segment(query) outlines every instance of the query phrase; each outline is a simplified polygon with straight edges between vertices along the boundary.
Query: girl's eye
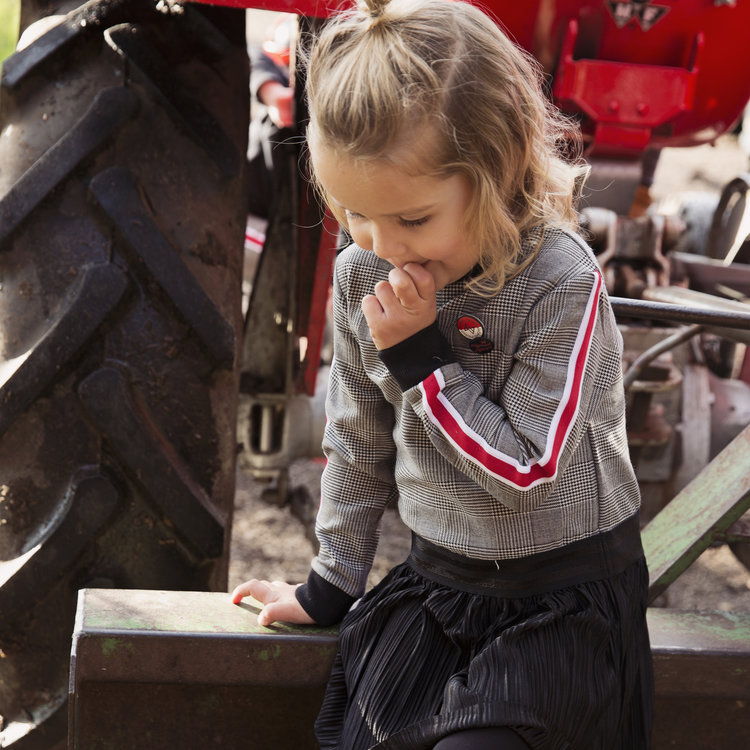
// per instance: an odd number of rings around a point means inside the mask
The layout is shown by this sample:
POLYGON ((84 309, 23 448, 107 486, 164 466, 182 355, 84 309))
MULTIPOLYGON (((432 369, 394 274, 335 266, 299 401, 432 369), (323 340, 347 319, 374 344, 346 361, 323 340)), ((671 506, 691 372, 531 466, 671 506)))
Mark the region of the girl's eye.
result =
POLYGON ((429 216, 425 216, 417 219, 413 219, 407 220, 408 219, 399 218, 399 222, 402 226, 407 227, 416 227, 420 226, 424 224, 429 220, 429 216))
MULTIPOLYGON (((408 228, 412 228, 420 226, 424 224, 429 220, 430 216, 426 216, 415 219, 407 219, 399 217, 397 222, 402 226, 408 228)), ((365 217, 361 214, 349 210, 345 210, 345 215, 348 221, 354 221, 363 220, 365 217)))

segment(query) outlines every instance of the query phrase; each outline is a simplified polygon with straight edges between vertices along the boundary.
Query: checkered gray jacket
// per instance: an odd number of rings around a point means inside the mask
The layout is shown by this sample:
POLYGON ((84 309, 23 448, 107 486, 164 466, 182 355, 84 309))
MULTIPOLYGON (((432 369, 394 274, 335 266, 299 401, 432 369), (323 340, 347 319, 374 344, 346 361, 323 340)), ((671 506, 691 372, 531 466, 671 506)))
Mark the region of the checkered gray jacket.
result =
POLYGON ((390 265, 354 244, 338 257, 334 277, 334 357, 330 376, 324 449, 327 458, 316 530, 321 550, 311 566, 314 573, 350 596, 361 596, 375 554, 383 510, 395 503, 402 519, 415 534, 463 556, 488 560, 515 558, 555 548, 611 529, 637 512, 641 500, 626 441, 622 373, 622 342, 594 254, 578 236, 558 230, 547 230, 536 259, 492 298, 481 296, 467 288, 466 279, 452 283, 437 294, 437 324, 384 352, 377 352, 359 304, 379 280, 386 279, 390 265))

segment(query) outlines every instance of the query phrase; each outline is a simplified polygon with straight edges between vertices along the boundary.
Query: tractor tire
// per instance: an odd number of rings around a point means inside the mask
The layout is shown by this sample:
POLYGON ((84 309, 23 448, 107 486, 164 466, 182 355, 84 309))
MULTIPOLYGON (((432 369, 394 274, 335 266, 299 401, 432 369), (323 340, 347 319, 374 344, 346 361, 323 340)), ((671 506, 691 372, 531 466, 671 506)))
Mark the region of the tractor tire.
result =
POLYGON ((237 449, 236 430, 242 328, 241 291, 246 192, 244 182, 249 103, 244 10, 137 0, 93 0, 63 16, 62 21, 4 63, 0 97, 0 746, 18 749, 64 747, 71 638, 79 588, 94 587, 185 590, 226 590, 237 449))

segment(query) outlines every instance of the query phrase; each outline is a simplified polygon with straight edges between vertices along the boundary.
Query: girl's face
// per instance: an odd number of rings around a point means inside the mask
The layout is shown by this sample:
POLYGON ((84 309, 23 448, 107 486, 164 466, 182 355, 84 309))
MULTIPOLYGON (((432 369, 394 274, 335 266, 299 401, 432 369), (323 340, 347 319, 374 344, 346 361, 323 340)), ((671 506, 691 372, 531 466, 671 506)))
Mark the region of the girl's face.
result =
POLYGON ((419 263, 433 275, 438 290, 466 275, 479 262, 479 251, 469 240, 466 230, 466 217, 473 193, 465 175, 455 175, 445 178, 410 174, 394 164, 379 160, 358 160, 342 155, 312 139, 310 145, 313 166, 317 177, 330 198, 346 215, 349 231, 355 243, 398 268, 408 263, 419 263))

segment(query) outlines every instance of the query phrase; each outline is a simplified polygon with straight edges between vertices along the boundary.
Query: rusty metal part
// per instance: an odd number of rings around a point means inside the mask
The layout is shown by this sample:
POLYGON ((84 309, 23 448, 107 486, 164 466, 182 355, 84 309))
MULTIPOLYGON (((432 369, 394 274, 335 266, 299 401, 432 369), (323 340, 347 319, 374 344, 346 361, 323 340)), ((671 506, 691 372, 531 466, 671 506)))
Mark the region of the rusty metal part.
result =
MULTIPOLYGON (((638 367, 638 374, 640 379, 632 378, 628 385, 631 396, 628 412, 629 435, 645 431, 648 418, 654 413, 655 409, 650 405, 654 395, 667 393, 679 389, 682 383, 682 373, 667 358, 663 362, 653 362, 648 366, 638 367)), ((666 441, 666 437, 655 442, 661 443, 666 441)), ((671 435, 671 427, 667 431, 671 435)), ((636 441, 636 445, 644 443, 636 441)))
POLYGON ((750 205, 747 200, 747 195, 750 190, 750 174, 745 173, 732 180, 724 187, 717 206, 709 232, 707 254, 710 258, 721 259, 726 265, 736 261, 747 263, 750 258, 750 251, 746 241, 750 233, 750 205))
POLYGON ((670 352, 665 352, 660 359, 654 359, 650 364, 638 368, 638 379, 633 378, 629 384, 626 415, 628 444, 632 461, 641 486, 642 500, 642 520, 654 515, 667 501, 668 483, 674 473, 675 439, 675 404, 678 400, 682 379, 681 371, 673 364, 670 352))
POLYGON ((662 302, 615 297, 611 297, 611 305, 616 315, 631 318, 646 318, 654 320, 701 324, 708 326, 737 329, 750 329, 750 312, 745 312, 722 309, 708 309, 682 304, 673 304, 662 302))
POLYGON ((586 208, 581 211, 582 227, 589 236, 604 274, 606 286, 610 294, 639 299, 646 287, 666 285, 670 278, 670 263, 665 251, 665 241, 675 233, 673 220, 663 215, 649 215, 637 218, 628 218, 602 208, 592 209, 586 208))
POLYGON ((745 263, 733 263, 728 265, 719 260, 706 258, 688 253, 679 253, 675 252, 670 254, 674 276, 678 279, 685 278, 692 289, 710 294, 716 294, 720 287, 732 290, 734 297, 746 298, 750 296, 750 265, 745 263))
MULTIPOLYGON (((643 523, 653 517, 674 495, 673 482, 680 460, 679 426, 683 415, 681 411, 683 371, 690 358, 690 350, 683 343, 663 353, 648 365, 626 392, 627 403, 626 414, 630 454, 638 479, 642 498, 641 515, 643 523)), ((624 343, 623 366, 626 371, 642 354, 681 331, 680 327, 622 324, 618 325, 622 333, 624 343)))
POLYGON ((743 303, 692 290, 674 286, 647 288, 643 293, 643 299, 652 302, 658 302, 687 307, 692 309, 697 313, 704 312, 710 316, 706 318, 704 325, 708 331, 725 338, 745 344, 750 344, 750 307, 743 303), (725 314, 734 318, 737 324, 720 322, 720 318, 713 315, 725 314))
POLYGON ((687 341, 702 331, 703 327, 699 325, 693 325, 669 336, 642 353, 630 366, 625 374, 623 381, 626 389, 633 387, 646 367, 662 354, 687 341))
POLYGON ((646 403, 646 413, 640 422, 639 429, 628 429, 628 442, 631 452, 631 458, 635 463, 640 455, 639 449, 645 447, 651 448, 665 446, 670 440, 674 433, 674 429, 664 417, 664 410, 662 405, 651 406, 649 399, 646 403))

